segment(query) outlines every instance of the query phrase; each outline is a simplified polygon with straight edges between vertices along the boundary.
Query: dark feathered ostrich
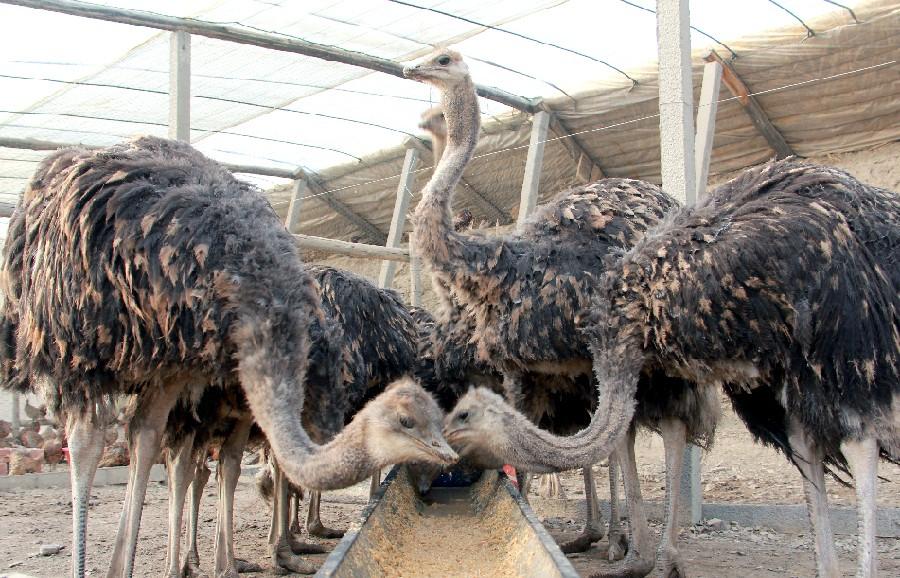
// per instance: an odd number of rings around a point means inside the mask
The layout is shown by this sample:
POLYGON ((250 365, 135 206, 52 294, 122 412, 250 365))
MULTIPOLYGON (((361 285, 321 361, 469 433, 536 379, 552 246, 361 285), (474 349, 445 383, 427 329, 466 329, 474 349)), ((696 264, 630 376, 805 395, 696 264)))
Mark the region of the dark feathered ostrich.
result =
MULTIPOLYGON (((533 213, 519 233, 500 237, 454 232, 450 226, 451 195, 475 149, 479 132, 479 112, 475 90, 463 60, 453 51, 441 51, 406 69, 407 76, 436 86, 441 94, 446 130, 442 127, 439 116, 430 112, 424 125, 439 143, 446 133, 447 143, 435 146, 444 152, 415 212, 414 223, 419 253, 432 265, 434 281, 446 309, 460 308, 460 316, 468 319, 477 356, 503 373, 505 396, 521 409, 529 396, 535 404, 555 398, 564 406, 591 397, 589 341, 576 329, 576 316, 589 305, 593 289, 610 253, 629 249, 670 210, 677 208, 677 202, 650 183, 627 179, 608 179, 563 192, 533 213), (526 392, 526 374, 531 382, 526 392)), ((667 523, 662 549, 666 570, 677 568, 677 490, 684 447, 688 440, 703 443, 711 437, 718 412, 717 399, 689 382, 680 382, 677 391, 661 405, 651 396, 642 399, 644 406, 635 425, 647 425, 662 432, 666 450, 668 494, 667 523)), ((642 508, 633 449, 634 429, 619 456, 626 482, 626 497, 634 530, 625 572, 640 576, 652 570, 654 561, 642 508)), ((589 461, 584 466, 588 519, 584 535, 565 548, 574 552, 602 536, 589 461)), ((586 422, 587 415, 568 416, 545 405, 526 414, 549 425, 548 415, 560 415, 552 429, 563 434, 586 422)))
MULTIPOLYGON (((479 446, 477 451, 507 456, 506 445, 510 445, 522 467, 563 468, 609 452, 627 429, 624 422, 632 414, 639 373, 649 367, 706 385, 725 384, 736 410, 757 438, 782 450, 801 471, 815 540, 819 576, 840 576, 830 528, 824 484, 825 464, 847 467, 856 481, 860 533, 857 576, 877 574, 875 543, 875 472, 878 456, 894 460, 900 457, 900 295, 900 198, 895 193, 865 185, 842 171, 786 159, 749 170, 693 207, 676 213, 612 265, 600 284, 586 327, 591 338, 595 372, 601 382, 599 408, 587 429, 565 439, 537 429, 496 395, 482 390, 463 400, 448 419, 451 436, 479 446)), ((658 395, 666 395, 666 382, 655 386, 658 395)))
POLYGON ((131 576, 148 470, 158 454, 165 421, 174 402, 188 390, 237 378, 247 397, 248 404, 290 479, 307 487, 325 489, 351 485, 374 469, 390 463, 419 460, 445 462, 455 457, 438 432, 439 408, 422 389, 411 386, 390 391, 325 447, 313 443, 296 417, 302 413, 309 321, 318 315, 319 303, 311 280, 302 268, 294 241, 263 196, 190 147, 176 142, 147 137, 98 151, 70 149, 53 154, 41 164, 12 217, 3 262, 3 282, 6 295, 3 354, 16 353, 8 383, 16 389, 38 382, 56 413, 65 416, 72 466, 74 551, 73 574, 84 575, 87 499, 102 446, 103 425, 112 419, 112 399, 121 394, 134 394, 134 413, 129 425, 131 472, 110 574, 131 576), (369 442, 376 438, 387 438, 377 449, 369 442))

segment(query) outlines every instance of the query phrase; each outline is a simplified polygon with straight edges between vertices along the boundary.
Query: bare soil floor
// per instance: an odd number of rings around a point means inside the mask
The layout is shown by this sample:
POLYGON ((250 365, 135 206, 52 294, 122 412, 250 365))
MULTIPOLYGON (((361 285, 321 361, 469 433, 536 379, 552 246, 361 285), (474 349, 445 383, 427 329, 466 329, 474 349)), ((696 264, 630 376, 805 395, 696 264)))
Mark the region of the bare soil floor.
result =
MULTIPOLYGON (((814 555, 809 534, 781 534, 762 528, 727 527, 719 532, 703 527, 682 529, 681 537, 682 556, 692 577, 740 578, 809 577, 815 576, 814 555)), ((64 576, 69 572, 70 556, 71 507, 67 488, 0 492, 0 578, 8 572, 46 578, 64 576), (47 558, 35 555, 41 544, 65 544, 61 553, 47 558)), ((742 425, 726 412, 713 450, 703 458, 704 500, 711 502, 790 504, 803 503, 799 474, 774 452, 751 443, 742 425)), ((242 477, 237 490, 235 525, 237 555, 269 566, 267 550, 268 510, 256 492, 251 476, 242 477)), ((110 557, 125 487, 109 486, 94 489, 89 526, 89 569, 92 576, 104 575, 110 557)), ((166 486, 152 483, 146 500, 135 576, 161 576, 164 571, 166 540, 166 486)), ((583 493, 580 473, 571 471, 561 476, 566 498, 550 499, 533 494, 529 498, 536 512, 555 537, 573 537, 579 529, 583 493)), ((329 526, 344 528, 356 523, 367 500, 368 483, 326 494, 323 500, 323 518, 329 526)), ((637 450, 643 493, 649 500, 661 500, 663 487, 662 443, 659 437, 649 433, 640 435, 637 450)), ((209 484, 201 513, 200 550, 203 568, 212 576, 215 486, 209 484)), ((900 469, 883 463, 878 491, 880 506, 900 508, 900 469)), ((900 576, 900 539, 881 538, 878 542, 880 566, 883 576, 900 576)), ((569 556, 578 571, 585 576, 610 566, 602 558, 602 549, 594 548, 587 553, 569 556)), ((852 577, 855 558, 855 537, 838 536, 836 541, 844 575, 852 577)), ((829 482, 829 500, 836 505, 854 505, 853 491, 829 482)), ((607 473, 605 466, 594 466, 601 500, 608 498, 607 473)), ((277 575, 270 570, 254 576, 268 577, 277 575)), ((326 556, 318 555, 309 557, 321 564, 326 556)), ((654 521, 653 530, 658 539, 660 525, 654 521)), ((333 546, 337 540, 321 541, 333 546)))

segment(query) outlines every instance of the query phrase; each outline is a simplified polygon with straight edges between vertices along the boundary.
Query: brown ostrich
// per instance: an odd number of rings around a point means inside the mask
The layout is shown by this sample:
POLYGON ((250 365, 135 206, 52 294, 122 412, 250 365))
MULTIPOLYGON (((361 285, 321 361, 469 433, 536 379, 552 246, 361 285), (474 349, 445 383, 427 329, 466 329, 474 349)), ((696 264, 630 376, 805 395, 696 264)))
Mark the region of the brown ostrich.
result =
MULTIPOLYGON (((475 89, 461 56, 444 49, 405 70, 408 77, 434 85, 441 93, 446 129, 442 129, 439 118, 433 114, 426 126, 437 129, 432 138, 439 141, 447 134, 442 159, 425 189, 414 216, 418 251, 432 266, 436 291, 441 294, 445 310, 459 307, 469 323, 477 357, 491 364, 504 375, 504 396, 526 414, 550 426, 560 435, 587 423, 587 414, 568 415, 540 402, 554 400, 561 408, 593 398, 589 341, 576 327, 576 315, 590 305, 591 296, 609 255, 629 249, 668 212, 677 208, 677 202, 650 183, 628 179, 607 179, 565 191, 535 211, 519 233, 496 237, 453 231, 450 226, 451 195, 476 147, 480 120, 475 89)), ((677 494, 683 450, 688 440, 704 444, 711 438, 718 413, 717 398, 692 383, 681 381, 667 400, 644 396, 636 425, 650 426, 662 433, 666 449, 668 503, 662 562, 667 569, 677 567, 677 494)), ((649 574, 654 565, 649 533, 641 506, 632 433, 617 455, 623 471, 633 542, 624 571, 633 575, 649 574)), ((583 535, 563 547, 570 551, 582 550, 603 535, 589 461, 578 465, 584 468, 588 519, 583 535)), ((619 552, 619 534, 613 531, 613 557, 619 552)))
MULTIPOLYGON (((816 543, 818 576, 840 576, 830 528, 824 482, 826 467, 849 471, 856 482, 860 534, 857 577, 876 576, 875 519, 876 464, 879 456, 896 462, 900 456, 900 294, 900 196, 862 183, 842 171, 788 159, 748 170, 699 203, 672 216, 611 266, 600 282, 592 308, 585 321, 600 385, 598 409, 589 427, 571 437, 556 437, 533 426, 498 396, 485 390, 474 392, 448 416, 448 437, 480 454, 534 468, 559 469, 608 453, 623 436, 635 404, 639 375, 648 368, 712 387, 721 383, 754 437, 783 451, 801 472, 816 543)), ((654 395, 667 396, 668 382, 653 383, 654 395)))
POLYGON ((321 447, 312 442, 297 418, 302 413, 309 324, 320 308, 312 281, 302 268, 293 236, 286 231, 264 196, 185 144, 145 136, 122 145, 95 151, 66 149, 49 156, 38 169, 13 214, 3 258, 4 312, 0 315, 5 386, 23 390, 38 382, 54 414, 64 416, 72 461, 73 517, 73 575, 84 575, 87 500, 101 451, 103 427, 114 419, 113 400, 121 394, 133 394, 135 411, 128 425, 131 473, 109 575, 132 575, 140 516, 150 468, 159 453, 161 436, 171 407, 185 391, 236 378, 253 413, 290 479, 308 488, 326 489, 347 486, 384 464, 419 460, 445 462, 455 458, 436 429, 440 412, 428 394, 408 388, 389 392, 330 443, 321 447), (366 436, 391 438, 393 451, 370 451, 366 436))

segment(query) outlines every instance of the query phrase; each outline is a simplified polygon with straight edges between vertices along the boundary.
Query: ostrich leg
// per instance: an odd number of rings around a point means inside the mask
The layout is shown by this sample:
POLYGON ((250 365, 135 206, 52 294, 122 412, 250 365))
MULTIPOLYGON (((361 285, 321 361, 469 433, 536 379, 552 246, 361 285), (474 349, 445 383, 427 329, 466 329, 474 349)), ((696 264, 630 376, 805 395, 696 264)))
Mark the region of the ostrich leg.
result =
POLYGON ((272 561, 277 571, 288 571, 303 574, 312 574, 316 572, 316 567, 293 553, 289 537, 288 495, 289 485, 277 461, 273 461, 273 478, 274 484, 272 524, 269 537, 272 561))
POLYGON ((73 535, 72 572, 74 578, 81 578, 85 575, 86 555, 86 541, 88 510, 88 502, 94 478, 103 449, 104 437, 103 429, 98 426, 98 417, 92 410, 88 415, 80 414, 67 416, 66 431, 71 460, 70 473, 72 491, 73 535))
POLYGON ((191 493, 189 506, 190 510, 187 529, 188 547, 182 566, 182 576, 186 578, 206 578, 205 574, 200 570, 197 540, 198 524, 200 504, 204 490, 211 473, 206 464, 207 450, 205 446, 195 453, 194 473, 191 485, 191 493))
POLYGON ((678 520, 681 477, 684 463, 684 453, 687 443, 687 428, 683 421, 676 419, 665 419, 660 422, 660 430, 663 437, 666 465, 665 525, 658 553, 658 558, 661 563, 663 578, 682 578, 686 575, 678 552, 677 545, 679 526, 678 520))
POLYGON ((589 550, 591 545, 604 537, 602 520, 591 466, 584 466, 583 472, 586 512, 585 527, 579 536, 572 540, 560 545, 562 552, 567 553, 583 552, 589 550))
POLYGON ((876 543, 876 479, 879 450, 877 441, 873 437, 858 441, 846 441, 841 444, 841 450, 846 458, 855 482, 857 496, 858 530, 858 545, 857 578, 873 578, 878 575, 876 543))
POLYGON ((629 541, 629 547, 623 566, 605 571, 595 575, 606 578, 633 578, 647 576, 653 569, 655 560, 653 556, 648 524, 643 505, 634 451, 636 432, 636 426, 632 424, 623 443, 616 452, 620 460, 624 481, 626 504, 628 515, 629 541))
MULTIPOLYGON (((237 423, 220 449, 217 476, 219 495, 216 531, 215 558, 215 578, 237 578, 240 570, 234 556, 233 523, 234 495, 241 468, 241 458, 254 420, 248 415, 237 423)), ((260 571, 261 567, 254 567, 244 562, 240 569, 245 571, 260 571)))
POLYGON ((373 498, 380 487, 381 481, 381 470, 379 469, 373 472, 370 483, 369 497, 370 501, 373 498))
POLYGON ((608 546, 607 559, 610 561, 617 561, 623 559, 628 549, 627 538, 622 529, 619 498, 619 479, 618 468, 619 462, 615 452, 609 457, 610 518, 608 537, 608 546))
POLYGON ((188 487, 192 482, 194 460, 193 459, 193 448, 194 434, 189 434, 178 448, 171 449, 166 454, 168 482, 168 543, 166 565, 167 577, 172 578, 180 578, 181 574, 179 565, 180 561, 180 548, 183 512, 185 498, 188 487))
POLYGON ((302 530, 299 521, 300 493, 292 489, 289 492, 289 508, 290 530, 292 535, 300 534, 302 530))
POLYGON ((825 485, 823 459, 823 452, 805 433, 799 423, 792 421, 789 425, 789 444, 795 455, 795 461, 803 477, 804 492, 811 524, 815 537, 815 547, 817 563, 817 577, 822 578, 837 578, 841 575, 835 550, 830 522, 825 485))
POLYGON ((117 578, 123 576, 129 578, 133 575, 135 557, 143 504, 146 493, 150 470, 160 453, 160 443, 169 413, 175 402, 182 388, 180 383, 169 383, 162 387, 156 395, 142 400, 138 412, 129 424, 129 445, 130 455, 129 480, 126 490, 125 506, 121 517, 114 550, 108 573, 108 578, 117 578))
POLYGON ((307 519, 306 524, 307 531, 310 536, 315 536, 325 538, 339 538, 343 536, 345 532, 341 530, 332 529, 323 525, 320 518, 321 491, 310 491, 310 499, 307 519))

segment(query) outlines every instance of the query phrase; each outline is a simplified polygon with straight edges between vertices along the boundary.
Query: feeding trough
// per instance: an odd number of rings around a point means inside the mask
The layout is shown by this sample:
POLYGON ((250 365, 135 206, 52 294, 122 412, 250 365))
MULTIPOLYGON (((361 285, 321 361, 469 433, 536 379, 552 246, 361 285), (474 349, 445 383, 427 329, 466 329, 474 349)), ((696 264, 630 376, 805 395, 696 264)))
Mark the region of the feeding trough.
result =
POLYGON ((435 487, 423 498, 417 494, 405 467, 395 467, 386 478, 379 491, 364 511, 361 526, 348 532, 315 576, 322 578, 356 578, 371 577, 504 576, 578 578, 577 573, 506 476, 493 471, 486 472, 469 487, 435 487))

